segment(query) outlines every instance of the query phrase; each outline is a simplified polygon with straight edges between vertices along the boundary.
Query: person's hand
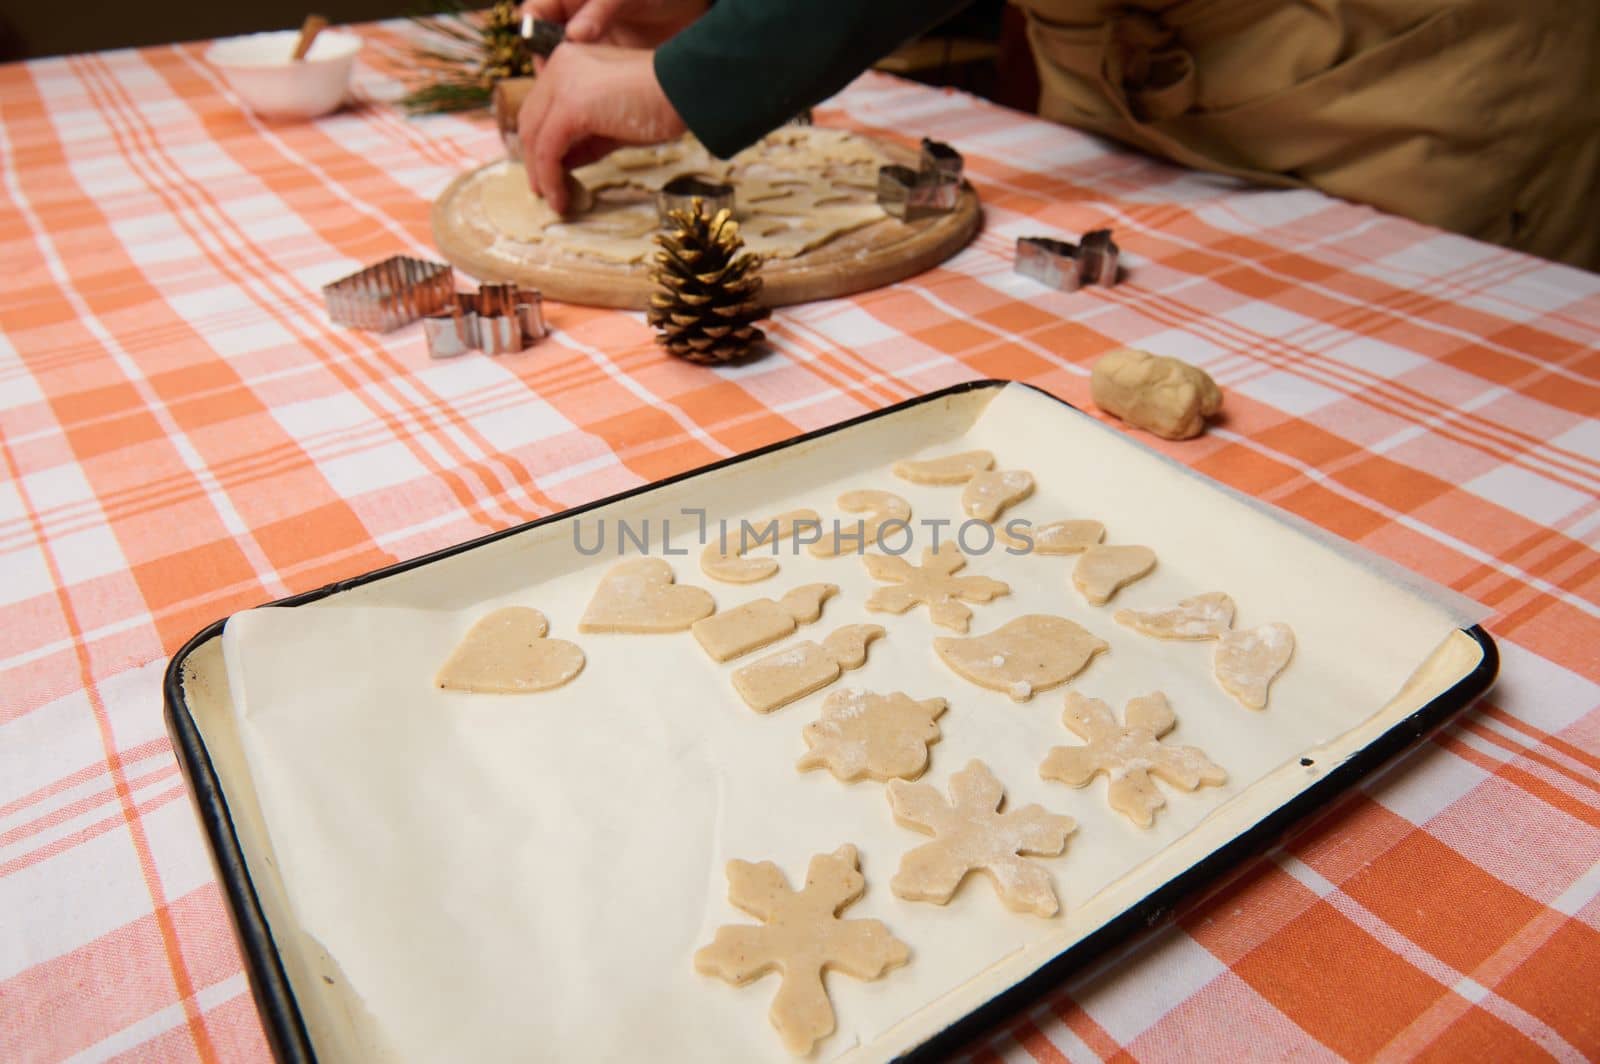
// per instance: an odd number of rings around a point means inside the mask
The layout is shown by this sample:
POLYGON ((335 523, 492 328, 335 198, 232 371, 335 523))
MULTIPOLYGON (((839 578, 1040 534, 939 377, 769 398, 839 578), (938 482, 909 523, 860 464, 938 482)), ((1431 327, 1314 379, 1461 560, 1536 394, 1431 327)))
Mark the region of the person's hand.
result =
POLYGON ((519 137, 531 187, 559 214, 568 208, 565 169, 595 160, 621 144, 658 143, 681 135, 686 127, 656 79, 651 50, 564 42, 545 61, 519 113, 519 137))
POLYGON ((608 43, 630 48, 653 48, 673 36, 704 13, 709 5, 708 0, 524 0, 521 13, 565 25, 565 40, 575 43, 608 43))

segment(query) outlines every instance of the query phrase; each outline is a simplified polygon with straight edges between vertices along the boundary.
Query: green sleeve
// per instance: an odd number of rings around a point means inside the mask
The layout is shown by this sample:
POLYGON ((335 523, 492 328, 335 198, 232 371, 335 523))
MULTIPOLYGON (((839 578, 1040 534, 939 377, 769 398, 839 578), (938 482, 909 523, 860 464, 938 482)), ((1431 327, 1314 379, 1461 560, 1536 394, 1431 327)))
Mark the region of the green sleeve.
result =
POLYGON ((803 111, 837 92, 876 60, 950 16, 971 0, 718 0, 706 14, 656 50, 654 67, 660 85, 691 131, 718 157, 728 157, 803 111))

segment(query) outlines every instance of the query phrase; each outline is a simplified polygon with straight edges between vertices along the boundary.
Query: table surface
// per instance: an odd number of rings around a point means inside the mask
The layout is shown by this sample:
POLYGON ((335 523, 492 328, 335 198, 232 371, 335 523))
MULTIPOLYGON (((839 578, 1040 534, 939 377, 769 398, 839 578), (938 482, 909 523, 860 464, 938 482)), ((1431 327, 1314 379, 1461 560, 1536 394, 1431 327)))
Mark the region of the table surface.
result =
MULTIPOLYGON (((329 326, 319 285, 394 252, 429 256, 428 205, 451 178, 499 150, 486 120, 406 117, 389 104, 397 84, 364 60, 352 108, 311 124, 269 124, 244 113, 193 45, 0 66, 0 594, 0 1060, 263 1060, 267 1055, 223 906, 160 717, 163 662, 196 630, 223 615, 725 457, 968 378, 1018 378, 1087 407, 1087 369, 1103 351, 1129 344, 1202 364, 1227 391, 1227 419, 1201 439, 1161 451, 1481 601, 1504 658, 1500 683, 1479 707, 1128 957, 1077 980, 973 1051, 979 1059, 1452 1057, 1594 1059, 1600 1050, 1600 279, 1303 191, 1263 191, 1171 168, 1030 116, 873 74, 818 111, 822 123, 943 138, 960 149, 986 204, 986 228, 966 251, 910 283, 776 313, 765 358, 714 371, 667 359, 637 314, 551 305, 552 337, 523 355, 430 362, 418 326, 383 337, 329 326), (1017 234, 1072 236, 1109 224, 1126 253, 1127 279, 1117 287, 1056 294, 1011 273, 1017 234)), ((389 25, 369 28, 368 60, 400 41, 389 25)))

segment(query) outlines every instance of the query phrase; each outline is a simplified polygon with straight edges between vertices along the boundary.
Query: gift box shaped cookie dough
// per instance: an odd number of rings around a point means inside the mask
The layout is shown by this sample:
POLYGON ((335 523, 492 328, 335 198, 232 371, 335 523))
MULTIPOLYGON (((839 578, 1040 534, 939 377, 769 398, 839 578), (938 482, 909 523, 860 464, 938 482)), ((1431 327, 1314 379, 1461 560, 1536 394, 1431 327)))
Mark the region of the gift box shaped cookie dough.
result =
POLYGON ((167 678, 168 722, 215 856, 272 1048, 283 1061, 757 1060, 939 1058, 1165 914, 1466 704, 1490 684, 1497 658, 1470 605, 1201 477, 1036 389, 987 381, 946 390, 818 433, 220 622, 177 655, 167 678))

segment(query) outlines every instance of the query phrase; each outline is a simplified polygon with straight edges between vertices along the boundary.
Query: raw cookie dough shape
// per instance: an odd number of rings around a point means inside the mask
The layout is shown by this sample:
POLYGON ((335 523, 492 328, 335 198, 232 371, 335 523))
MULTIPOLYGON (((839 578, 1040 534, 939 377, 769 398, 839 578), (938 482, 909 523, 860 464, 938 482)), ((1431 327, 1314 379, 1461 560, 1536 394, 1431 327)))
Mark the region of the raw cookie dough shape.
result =
POLYGON ((842 625, 821 642, 803 641, 783 648, 736 670, 732 676, 733 685, 745 702, 757 712, 767 713, 833 683, 845 671, 861 667, 867 661, 867 644, 886 633, 881 626, 868 624, 842 625))
POLYGON ((895 476, 913 483, 927 485, 951 485, 964 483, 994 466, 994 455, 986 450, 974 450, 926 460, 909 460, 898 462, 891 468, 895 476))
POLYGON ((1263 709, 1267 703, 1269 686, 1288 664, 1294 653, 1295 639, 1292 629, 1286 624, 1275 622, 1252 629, 1232 630, 1221 635, 1213 661, 1214 673, 1220 685, 1241 704, 1252 709, 1263 709))
POLYGON ((548 227, 582 216, 595 207, 592 191, 571 175, 567 174, 567 189, 570 203, 569 216, 565 219, 551 208, 545 199, 532 192, 526 171, 522 163, 508 162, 501 167, 486 174, 482 179, 479 195, 485 215, 493 229, 515 240, 524 241, 537 240, 548 227))
POLYGON ((637 558, 623 561, 612 567, 601 580, 579 624, 579 630, 585 632, 653 633, 681 631, 714 612, 715 604, 710 594, 699 587, 675 584, 671 565, 658 558, 637 558))
POLYGON ((815 583, 797 586, 777 600, 760 598, 695 622, 690 629, 703 649, 717 662, 726 662, 776 641, 794 632, 799 625, 812 623, 820 618, 824 601, 838 592, 836 584, 815 583))
POLYGON ((968 516, 989 523, 994 522, 1005 509, 1027 498, 1034 491, 1034 479, 1031 473, 1020 470, 989 470, 977 474, 967 481, 961 497, 962 508, 968 516))
POLYGON ((1072 575, 1073 584, 1091 605, 1102 605, 1109 601, 1119 589, 1149 574, 1156 566, 1156 555, 1149 547, 1135 545, 1097 545, 1086 550, 1079 556, 1072 575))
POLYGON ((836 557, 849 546, 862 553, 869 546, 878 545, 879 530, 888 522, 908 522, 912 511, 909 503, 899 496, 889 492, 876 490, 854 490, 840 495, 836 501, 838 508, 848 513, 868 515, 854 523, 854 529, 841 527, 825 532, 819 541, 808 545, 809 550, 815 557, 836 557))
POLYGON ((980 686, 1008 694, 1016 702, 1028 701, 1034 693, 1061 685, 1083 670, 1096 654, 1108 650, 1110 645, 1070 620, 1050 615, 1032 614, 1017 618, 986 635, 967 637, 940 637, 933 642, 938 655, 955 673, 980 686))
POLYGON ((999 813, 1004 797, 1003 787, 983 761, 975 760, 950 778, 948 802, 932 785, 892 780, 886 787, 896 823, 935 836, 935 840, 905 854, 890 885, 892 892, 903 899, 946 904, 969 871, 981 871, 989 877, 1001 901, 1011 910, 1050 917, 1060 910, 1051 875, 1026 856, 1060 856, 1077 824, 1071 817, 1050 813, 1037 804, 999 813))
POLYGON ((1091 371, 1091 391, 1095 404, 1104 411, 1163 438, 1175 440, 1192 438, 1204 431, 1205 420, 1219 412, 1223 395, 1211 377, 1199 368, 1174 358, 1158 356, 1132 348, 1122 348, 1101 356, 1091 371))
POLYGON ((1040 766, 1040 777, 1082 788, 1101 772, 1109 776, 1108 805, 1141 826, 1148 827, 1166 801, 1150 779, 1152 775, 1188 792, 1204 784, 1218 785, 1227 781, 1227 773, 1196 747, 1163 745, 1159 740, 1176 726, 1176 717, 1164 693, 1156 692, 1129 700, 1124 711, 1125 725, 1118 725, 1106 702, 1073 692, 1067 694, 1063 724, 1086 742, 1083 746, 1054 746, 1040 766))
POLYGON ((820 718, 806 726, 802 734, 809 749, 795 766, 801 771, 827 767, 839 781, 852 782, 867 777, 884 782, 894 778, 914 780, 925 771, 929 758, 928 747, 942 736, 937 721, 949 705, 942 697, 917 701, 898 691, 886 696, 850 688, 831 693, 824 701, 820 718))
POLYGON ((891 586, 876 588, 865 604, 868 610, 902 614, 918 605, 926 605, 935 624, 964 634, 968 629, 972 611, 964 602, 984 603, 1010 593, 1009 584, 983 576, 954 576, 967 562, 957 544, 946 542, 937 550, 924 548, 921 567, 912 565, 901 557, 877 554, 864 555, 863 560, 871 576, 876 580, 890 582, 891 586))
POLYGON ((1026 549, 1031 540, 1030 553, 1045 555, 1064 555, 1080 553, 1100 543, 1105 536, 1105 527, 1101 522, 1093 520, 1060 520, 1029 527, 1027 540, 1002 527, 996 529, 996 538, 1008 546, 1026 549))
POLYGON ((1181 600, 1174 606, 1144 610, 1120 609, 1113 616, 1118 623, 1151 637, 1170 640, 1201 640, 1218 638, 1231 629, 1236 607, 1230 596, 1221 592, 1209 592, 1181 600))
POLYGON ((751 583, 766 579, 776 574, 780 567, 777 557, 746 557, 749 551, 767 547, 775 555, 782 542, 794 536, 796 527, 802 525, 820 526, 820 518, 814 510, 800 509, 781 514, 762 523, 742 522, 737 530, 727 530, 705 546, 700 556, 700 567, 705 574, 720 581, 735 583, 751 583))
POLYGON ((576 644, 563 640, 546 638, 549 626, 542 612, 528 607, 505 607, 492 612, 475 623, 436 674, 435 683, 439 688, 477 693, 528 693, 559 687, 575 678, 585 666, 585 654, 576 644))
POLYGON ((854 845, 843 845, 831 854, 816 854, 810 861, 805 888, 795 892, 775 863, 734 860, 728 863, 729 899, 734 906, 762 921, 761 925, 723 925, 710 944, 694 953, 695 971, 741 987, 777 970, 782 981, 769 1011, 769 1019, 790 1053, 808 1055, 817 1041, 834 1032, 836 1020, 822 974, 833 969, 863 980, 875 980, 909 960, 909 948, 876 919, 840 920, 838 913, 862 896, 865 886, 854 845))

